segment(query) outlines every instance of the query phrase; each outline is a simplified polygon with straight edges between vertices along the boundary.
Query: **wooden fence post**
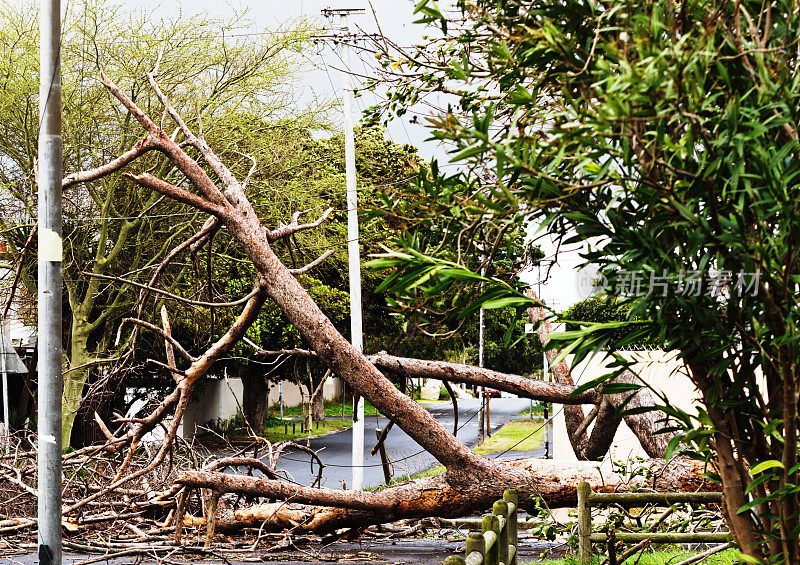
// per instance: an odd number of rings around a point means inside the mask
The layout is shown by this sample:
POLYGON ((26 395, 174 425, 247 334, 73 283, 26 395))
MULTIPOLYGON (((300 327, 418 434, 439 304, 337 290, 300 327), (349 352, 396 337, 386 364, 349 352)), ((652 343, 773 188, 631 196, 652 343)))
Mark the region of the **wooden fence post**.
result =
POLYGON ((485 539, 483 535, 478 533, 470 533, 467 538, 466 542, 465 557, 467 557, 474 552, 479 552, 482 557, 481 563, 484 563, 485 557, 485 539))
POLYGON ((486 550, 484 554, 484 565, 498 565, 498 541, 500 531, 498 518, 493 515, 483 516, 482 523, 483 538, 487 541, 487 533, 494 538, 494 542, 486 550))
POLYGON ((591 510, 589 500, 589 496, 591 493, 591 488, 588 482, 582 482, 577 486, 578 512, 578 560, 580 565, 587 565, 591 564, 592 554, 590 537, 592 524, 591 519, 591 510))
POLYGON ((507 565, 517 565, 518 541, 518 526, 517 522, 518 514, 518 498, 516 490, 509 489, 504 492, 503 498, 506 502, 514 505, 513 511, 509 512, 508 521, 508 531, 509 543, 514 546, 515 550, 513 556, 507 565))
POLYGON ((465 559, 460 556, 448 556, 444 561, 444 565, 466 565, 465 559))
POLYGON ((498 556, 498 562, 508 565, 509 547, 509 527, 508 520, 509 510, 508 505, 505 501, 499 500, 493 504, 493 514, 499 517, 503 517, 503 523, 500 527, 499 520, 498 521, 499 530, 498 533, 498 538, 496 542, 498 548, 497 552, 498 556))

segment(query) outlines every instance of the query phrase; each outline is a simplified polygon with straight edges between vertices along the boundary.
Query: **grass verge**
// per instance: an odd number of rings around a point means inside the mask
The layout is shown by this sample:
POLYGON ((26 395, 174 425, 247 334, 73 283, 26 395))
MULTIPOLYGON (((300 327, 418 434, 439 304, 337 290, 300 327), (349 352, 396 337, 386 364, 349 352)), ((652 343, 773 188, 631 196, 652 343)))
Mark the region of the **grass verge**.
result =
MULTIPOLYGON (((292 432, 292 422, 288 422, 277 419, 268 421, 261 436, 272 442, 302 439, 309 438, 308 432, 300 433, 301 426, 299 421, 295 423, 295 433, 292 432)), ((311 438, 336 431, 347 429, 352 426, 352 421, 348 419, 327 419, 324 423, 320 422, 318 426, 311 427, 311 438)))
POLYGON ((542 420, 536 419, 532 420, 517 420, 509 422, 497 431, 489 438, 475 448, 475 452, 483 454, 503 452, 507 450, 514 451, 531 451, 539 448, 543 445, 545 429, 542 420))
MULTIPOLYGON (((639 557, 638 554, 626 560, 624 565, 664 565, 677 563, 701 552, 675 547, 661 550, 647 551, 639 557)), ((708 557, 702 563, 706 565, 731 565, 739 563, 739 552, 735 549, 729 549, 708 557)), ((524 565, 578 565, 577 557, 569 556, 559 560, 529 561, 524 565)), ((606 558, 602 556, 595 556, 591 565, 598 565, 606 558)))

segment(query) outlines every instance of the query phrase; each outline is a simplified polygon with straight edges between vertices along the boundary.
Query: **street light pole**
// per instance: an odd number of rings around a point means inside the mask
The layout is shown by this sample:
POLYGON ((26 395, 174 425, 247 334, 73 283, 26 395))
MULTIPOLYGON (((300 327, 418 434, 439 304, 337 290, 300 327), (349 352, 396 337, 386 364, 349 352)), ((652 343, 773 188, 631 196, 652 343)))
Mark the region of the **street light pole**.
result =
POLYGON ((40 14, 40 129, 38 143, 38 355, 38 414, 38 497, 38 552, 40 565, 62 565, 61 526, 61 499, 62 477, 61 455, 62 325, 62 209, 61 201, 62 161, 61 112, 61 35, 60 0, 42 0, 40 14))
MULTIPOLYGON (((344 67, 342 74, 345 152, 347 219, 350 306, 351 312, 351 344, 359 351, 363 351, 363 336, 359 233, 357 203, 357 185, 352 111, 353 97, 349 71, 350 61, 350 51, 346 41, 349 35, 348 18, 349 14, 364 12, 360 9, 327 9, 322 11, 324 16, 338 15, 341 28, 339 32, 344 40, 339 43, 344 67)), ((354 398, 352 435, 352 490, 363 490, 364 441, 364 399, 355 393, 354 398)))

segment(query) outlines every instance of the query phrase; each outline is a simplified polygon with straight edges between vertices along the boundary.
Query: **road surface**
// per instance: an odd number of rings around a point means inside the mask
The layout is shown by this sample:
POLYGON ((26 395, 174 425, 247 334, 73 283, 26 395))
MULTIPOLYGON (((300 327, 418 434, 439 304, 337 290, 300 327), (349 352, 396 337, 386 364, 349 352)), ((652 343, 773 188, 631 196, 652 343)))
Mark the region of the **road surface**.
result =
MULTIPOLYGON (((330 488, 341 488, 343 480, 349 487, 352 479, 351 460, 351 429, 311 440, 310 447, 317 451, 325 466, 323 473, 323 486, 330 488)), ((394 477, 409 476, 431 468, 437 463, 432 456, 420 448, 418 444, 396 426, 391 429, 385 443, 388 457, 391 463, 394 477)), ((379 455, 373 456, 369 453, 376 442, 375 427, 382 428, 389 421, 382 417, 366 416, 365 425, 364 487, 376 487, 385 483, 379 455)), ((288 474, 288 478, 304 485, 310 485, 316 478, 318 469, 316 465, 311 469, 309 455, 299 452, 290 452, 280 458, 277 470, 288 474)), ((479 400, 471 398, 459 400, 459 429, 456 437, 473 447, 477 443, 479 400)), ((492 430, 498 429, 512 418, 530 406, 529 400, 514 398, 492 398, 490 409, 492 430)), ((453 411, 451 402, 425 403, 437 420, 449 429, 453 429, 453 411)), ((521 452, 510 452, 509 457, 521 457, 521 452)))

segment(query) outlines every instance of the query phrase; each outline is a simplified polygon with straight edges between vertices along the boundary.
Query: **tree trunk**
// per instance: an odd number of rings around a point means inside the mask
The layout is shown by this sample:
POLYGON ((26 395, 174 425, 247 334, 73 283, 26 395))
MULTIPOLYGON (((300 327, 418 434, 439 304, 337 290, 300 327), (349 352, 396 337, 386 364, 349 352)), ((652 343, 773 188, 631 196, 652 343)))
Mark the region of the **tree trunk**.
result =
MULTIPOLYGON (((568 436, 577 458, 584 460, 599 460, 605 456, 612 443, 621 420, 618 407, 623 406, 626 411, 655 406, 655 401, 647 389, 640 389, 628 400, 631 393, 614 394, 604 396, 608 404, 600 405, 594 420, 590 436, 587 432, 588 428, 586 421, 587 416, 580 405, 564 405, 563 412, 568 436)), ((636 436, 647 455, 654 458, 663 457, 669 442, 675 433, 660 433, 665 426, 661 420, 665 414, 657 409, 647 412, 623 415, 624 421, 636 436)), ((549 343, 552 326, 546 318, 546 311, 542 308, 528 308, 528 314, 533 323, 541 322, 536 331, 543 348, 549 343)), ((566 359, 551 367, 555 382, 575 387, 566 359)), ((638 379, 631 371, 626 371, 612 382, 640 383, 638 379)), ((552 364, 560 352, 554 348, 546 351, 548 362, 552 364)), ((529 297, 539 299, 532 289, 527 292, 529 297)))
POLYGON ((89 364, 92 360, 88 350, 89 329, 86 328, 87 323, 73 315, 71 330, 71 335, 69 363, 69 370, 64 372, 63 383, 62 424, 62 445, 64 449, 70 447, 73 427, 76 418, 83 398, 83 391, 88 379, 90 368, 89 364))
POLYGON ((113 373, 109 376, 99 374, 95 371, 90 371, 88 379, 88 392, 81 402, 74 421, 71 436, 71 446, 76 449, 105 442, 106 437, 95 419, 95 412, 103 422, 112 422, 114 418, 114 409, 124 402, 125 387, 121 385, 124 375, 120 372, 113 373), (98 379, 108 379, 103 385, 97 386, 98 379))
POLYGON ((533 511, 537 509, 539 497, 550 508, 575 506, 577 484, 587 480, 595 491, 604 492, 651 489, 660 492, 718 491, 718 484, 708 482, 701 476, 704 471, 702 464, 688 460, 673 461, 649 460, 643 464, 652 472, 632 478, 604 470, 595 462, 583 462, 528 459, 508 463, 492 475, 448 470, 446 474, 414 480, 377 492, 363 491, 359 492, 307 487, 267 478, 191 470, 182 472, 177 479, 177 483, 196 488, 211 488, 215 491, 290 501, 293 503, 261 504, 237 511, 220 520, 220 530, 229 530, 249 526, 277 529, 294 526, 297 530, 323 534, 349 527, 359 528, 403 519, 435 516, 452 518, 486 510, 509 488, 517 489, 521 508, 533 511))
POLYGON ((267 412, 267 402, 268 388, 261 367, 254 363, 245 363, 240 366, 239 370, 239 374, 242 381, 243 390, 242 397, 242 405, 243 415, 246 422, 257 433, 263 431, 264 423, 267 412))
POLYGON ((312 398, 311 407, 311 415, 314 422, 325 422, 325 416, 324 395, 320 389, 320 392, 312 398))

